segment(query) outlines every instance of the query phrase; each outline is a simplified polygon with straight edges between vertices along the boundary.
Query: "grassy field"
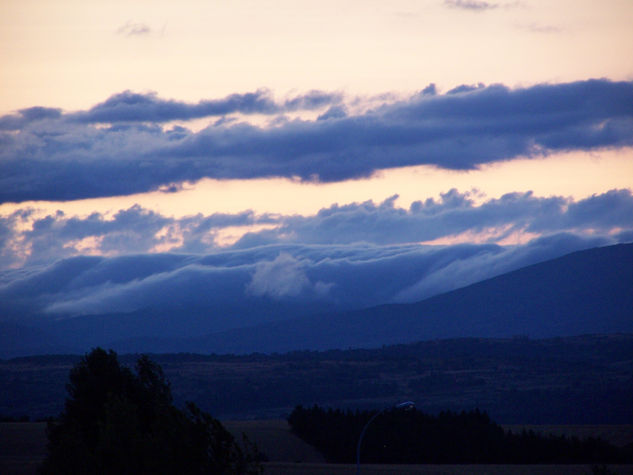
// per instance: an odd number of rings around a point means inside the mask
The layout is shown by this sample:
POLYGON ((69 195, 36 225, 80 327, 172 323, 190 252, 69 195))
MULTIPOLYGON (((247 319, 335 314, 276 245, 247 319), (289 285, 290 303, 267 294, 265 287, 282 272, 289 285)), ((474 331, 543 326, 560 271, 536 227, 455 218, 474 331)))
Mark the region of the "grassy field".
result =
MULTIPOLYGON (((223 421, 224 425, 238 438, 244 433, 268 456, 269 461, 265 465, 265 473, 272 475, 320 475, 351 475, 355 473, 355 466, 340 464, 326 464, 319 453, 292 434, 286 421, 279 420, 223 421)), ((38 463, 44 458, 46 442, 45 423, 0 423, 0 473, 4 475, 26 475, 35 474, 38 463)), ((390 475, 403 474, 509 474, 513 475, 564 474, 591 474, 591 467, 584 465, 417 465, 368 465, 362 467, 362 474, 390 475)), ((526 428, 545 433, 563 433, 567 435, 588 436, 601 436, 610 441, 621 445, 633 442, 633 426, 606 426, 526 426, 526 428)), ((633 465, 613 465, 608 468, 618 474, 633 474, 633 465)), ((511 426, 512 430, 520 431, 524 426, 511 426)))

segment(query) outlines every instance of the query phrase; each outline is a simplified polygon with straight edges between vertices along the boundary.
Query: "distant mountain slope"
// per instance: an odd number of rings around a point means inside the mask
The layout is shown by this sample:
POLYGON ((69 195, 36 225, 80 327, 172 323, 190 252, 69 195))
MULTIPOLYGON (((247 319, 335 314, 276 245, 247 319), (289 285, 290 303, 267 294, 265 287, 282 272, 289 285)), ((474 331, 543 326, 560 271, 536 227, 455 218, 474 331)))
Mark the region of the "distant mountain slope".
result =
POLYGON ((241 329, 222 332, 195 339, 138 339, 117 342, 114 346, 123 351, 190 351, 223 353, 280 352, 298 349, 317 349, 379 346, 385 344, 411 342, 421 340, 472 336, 481 337, 499 337, 522 335, 539 338, 597 333, 633 332, 633 243, 576 252, 553 260, 527 267, 416 303, 384 305, 363 310, 282 321, 241 329))
POLYGON ((54 354, 76 352, 78 347, 72 347, 61 342, 53 335, 43 330, 21 325, 11 322, 0 322, 0 358, 7 358, 16 356, 49 353, 54 354))
POLYGON ((633 333, 633 243, 576 252, 550 261, 527 267, 416 303, 383 305, 362 310, 314 315, 314 309, 296 308, 295 315, 303 317, 283 320, 289 308, 278 308, 274 305, 247 309, 262 315, 269 321, 255 326, 253 319, 242 328, 210 333, 209 323, 220 318, 209 309, 144 309, 128 314, 88 316, 45 324, 38 328, 9 323, 0 324, 0 358, 58 352, 84 352, 95 346, 111 347, 120 352, 173 352, 228 353, 281 352, 302 349, 369 347, 441 338, 529 336, 535 338, 600 333, 633 333))

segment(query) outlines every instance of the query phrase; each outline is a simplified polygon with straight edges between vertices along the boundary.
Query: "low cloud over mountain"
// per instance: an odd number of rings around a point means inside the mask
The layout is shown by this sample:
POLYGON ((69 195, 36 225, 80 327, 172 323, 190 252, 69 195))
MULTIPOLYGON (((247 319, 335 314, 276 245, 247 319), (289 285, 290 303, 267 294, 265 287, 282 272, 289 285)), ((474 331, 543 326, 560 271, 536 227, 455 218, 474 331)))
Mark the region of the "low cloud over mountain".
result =
POLYGON ((30 267, 2 273, 4 284, 0 286, 0 310, 5 320, 32 322, 79 315, 130 312, 149 307, 206 308, 209 312, 208 327, 238 327, 261 318, 261 306, 276 305, 278 314, 264 318, 283 318, 291 312, 315 313, 327 309, 352 309, 392 302, 411 302, 530 264, 558 256, 571 251, 608 243, 605 238, 581 238, 567 233, 534 240, 526 245, 504 247, 493 244, 440 246, 399 245, 381 246, 362 244, 325 246, 302 244, 272 245, 240 250, 224 250, 205 255, 179 254, 133 255, 116 257, 88 256, 69 258, 44 267, 30 267))
POLYGON ((382 248, 294 246, 260 248, 199 257, 188 255, 133 256, 117 258, 73 258, 21 276, 0 290, 2 327, 15 341, 4 341, 4 354, 22 354, 56 347, 82 351, 93 345, 113 345, 124 351, 161 351, 241 352, 369 346, 433 338, 528 335, 537 337, 631 331, 632 244, 587 250, 552 261, 547 260, 573 249, 582 249, 596 244, 562 235, 536 241, 518 248, 464 245, 444 249, 401 247, 382 248), (379 305, 391 302, 414 302, 436 295, 419 303, 379 305), (42 343, 40 350, 33 350, 38 338, 42 343), (479 282, 449 293, 437 294, 479 282), (530 263, 547 261, 527 268, 530 263))

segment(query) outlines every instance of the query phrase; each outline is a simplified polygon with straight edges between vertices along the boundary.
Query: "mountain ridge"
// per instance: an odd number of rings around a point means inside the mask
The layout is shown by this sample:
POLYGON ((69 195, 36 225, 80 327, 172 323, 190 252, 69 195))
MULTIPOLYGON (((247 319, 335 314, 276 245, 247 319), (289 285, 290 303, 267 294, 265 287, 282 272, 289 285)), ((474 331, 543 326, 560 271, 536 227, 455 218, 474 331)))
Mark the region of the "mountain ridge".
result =
POLYGON ((304 349, 320 350, 353 347, 369 347, 441 338, 480 337, 508 337, 518 335, 540 338, 598 333, 633 333, 633 244, 620 244, 574 252, 558 258, 531 265, 417 302, 385 304, 365 309, 273 322, 245 328, 217 332, 198 338, 174 340, 150 338, 113 342, 115 347, 125 351, 134 350, 134 346, 163 347, 178 351, 186 347, 193 351, 223 353, 280 352, 304 349))

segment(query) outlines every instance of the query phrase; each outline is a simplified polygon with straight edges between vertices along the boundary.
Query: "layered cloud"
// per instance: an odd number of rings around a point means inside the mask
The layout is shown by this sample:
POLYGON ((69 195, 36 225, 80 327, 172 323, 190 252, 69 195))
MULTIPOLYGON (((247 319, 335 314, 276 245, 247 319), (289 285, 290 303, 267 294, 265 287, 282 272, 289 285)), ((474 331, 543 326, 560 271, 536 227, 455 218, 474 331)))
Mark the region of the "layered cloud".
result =
POLYGON ((594 80, 554 85, 541 85, 514 90, 501 85, 457 88, 442 95, 429 88, 404 100, 385 100, 384 104, 352 114, 340 95, 317 91, 276 103, 265 90, 191 104, 161 99, 154 95, 126 92, 112 97, 89 110, 65 113, 57 109, 34 107, 0 119, 0 202, 44 199, 55 200, 127 194, 146 191, 172 183, 203 178, 299 177, 306 180, 334 181, 369 175, 377 170, 408 165, 430 164, 453 169, 468 169, 482 164, 519 157, 541 156, 557 151, 633 146, 633 83, 594 80), (215 116, 223 118, 196 133, 182 126, 162 127, 163 122, 215 116), (255 125, 231 119, 231 114, 266 114, 277 118, 268 126, 255 125), (321 112, 317 120, 288 120, 278 115, 294 110, 313 110, 321 112))
MULTIPOLYGON (((234 214, 195 215, 182 218, 167 217, 136 205, 108 216, 94 213, 86 217, 67 216, 60 212, 40 217, 34 210, 21 210, 0 219, 0 269, 27 264, 45 264, 60 258, 87 254, 111 256, 138 253, 174 252, 203 254, 231 246, 236 249, 283 244, 346 245, 364 243, 383 246, 412 243, 467 242, 504 244, 510 242, 524 242, 534 237, 564 232, 588 236, 623 236, 633 231, 633 196, 631 190, 614 190, 577 201, 562 197, 537 197, 530 193, 512 193, 476 204, 471 195, 451 190, 437 199, 413 202, 408 210, 398 207, 395 196, 377 204, 371 201, 331 206, 312 216, 290 215, 258 215, 250 211, 234 214), (232 241, 226 238, 227 229, 235 236, 232 241)), ((258 271, 262 281, 278 268, 284 268, 286 273, 299 276, 298 270, 282 259, 274 267, 264 267, 258 271)), ((256 283, 253 288, 254 293, 276 293, 256 283)), ((297 286, 303 280, 296 277, 297 286)))

